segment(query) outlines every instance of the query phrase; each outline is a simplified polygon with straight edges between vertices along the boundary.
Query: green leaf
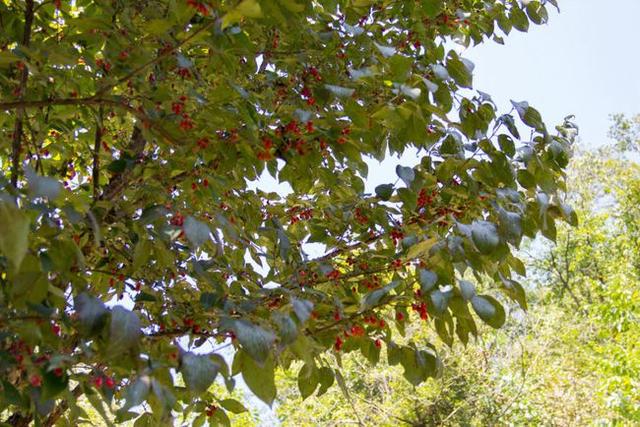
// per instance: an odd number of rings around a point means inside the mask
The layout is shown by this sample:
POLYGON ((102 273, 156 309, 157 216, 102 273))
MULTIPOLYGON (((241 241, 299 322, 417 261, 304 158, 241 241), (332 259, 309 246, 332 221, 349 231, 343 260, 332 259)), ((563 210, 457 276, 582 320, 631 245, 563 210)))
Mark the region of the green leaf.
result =
POLYGON ((361 311, 366 311, 378 305, 385 296, 387 296, 390 291, 397 287, 401 283, 398 281, 394 281, 381 288, 372 291, 364 296, 361 303, 361 311))
POLYGON ((383 56, 383 57, 387 58, 391 57, 396 54, 397 50, 393 47, 386 46, 379 44, 376 42, 374 42, 374 45, 383 56))
POLYGON ((275 341, 275 335, 270 331, 242 319, 229 319, 227 318, 222 320, 222 327, 233 331, 242 347, 258 364, 262 365, 268 360, 270 352, 275 341))
POLYGON ((498 209, 499 223, 499 230, 504 239, 518 247, 522 238, 523 233, 522 222, 522 218, 520 214, 514 212, 510 212, 500 208, 498 209))
POLYGON ((517 281, 501 277, 501 280, 503 285, 503 289, 509 298, 514 301, 518 303, 521 308, 526 311, 528 307, 527 308, 526 294, 524 289, 522 285, 517 281))
POLYGON ((58 180, 48 177, 39 176, 28 164, 24 168, 25 176, 29 185, 29 191, 32 198, 46 198, 50 200, 56 199, 62 190, 62 186, 58 180))
POLYGON ((259 3, 255 0, 244 0, 235 8, 242 16, 252 18, 258 18, 262 17, 262 11, 259 3))
POLYGON ((399 165, 396 168, 396 173, 402 180, 408 188, 415 179, 415 171, 410 167, 406 167, 399 165))
POLYGON ((298 387, 303 400, 309 396, 314 393, 319 383, 319 377, 317 369, 313 365, 305 364, 300 370, 298 376, 298 387))
POLYGON ((428 253, 431 248, 437 243, 437 238, 430 238, 432 239, 427 239, 417 243, 411 246, 408 250, 406 256, 407 259, 413 259, 417 257, 421 257, 428 253))
POLYGON ((78 316, 80 330, 84 335, 91 336, 97 334, 104 326, 108 311, 101 299, 91 296, 86 293, 78 294, 74 299, 74 304, 75 310, 78 316))
POLYGON ((523 188, 528 189, 534 189, 537 185, 535 177, 526 169, 521 169, 517 171, 517 178, 518 182, 523 188))
POLYGON ((2 386, 2 402, 6 404, 12 405, 26 409, 25 406, 25 400, 21 395, 18 389, 5 379, 1 380, 2 386))
POLYGON ((562 213, 562 215, 566 222, 572 226, 578 226, 579 223, 577 214, 573 208, 569 205, 568 204, 560 203, 560 209, 562 213))
POLYGON ((352 96, 355 91, 355 89, 338 86, 335 85, 325 84, 324 87, 335 95, 339 97, 347 98, 352 96))
POLYGON ((335 380, 335 376, 332 369, 326 366, 320 368, 318 372, 319 388, 318 387, 317 397, 321 396, 326 393, 333 384, 335 380))
POLYGON ((474 66, 472 62, 466 59, 460 58, 458 56, 455 52, 451 51, 448 58, 446 66, 448 73, 460 87, 472 88, 472 73, 474 66))
POLYGON ((0 51, 0 68, 6 68, 19 61, 20 59, 19 57, 14 54, 11 50, 3 50, 5 51, 0 51))
POLYGON ((430 301, 434 309, 437 314, 442 314, 446 311, 449 297, 449 293, 445 293, 439 290, 435 290, 429 294, 430 301))
POLYGON ((217 409, 209 419, 211 423, 212 426, 216 426, 220 425, 224 427, 231 427, 231 422, 227 415, 225 411, 219 408, 217 409))
POLYGON ((460 291, 462 296, 464 300, 469 301, 476 295, 476 291, 475 286, 471 282, 464 280, 459 280, 460 291))
POLYGON ((133 260, 132 267, 135 272, 139 271, 142 267, 146 265, 150 258, 153 250, 153 245, 151 241, 146 239, 139 240, 134 249, 133 260))
POLYGON ((472 239, 475 245, 482 254, 490 254, 496 250, 500 243, 500 239, 496 225, 491 222, 485 221, 474 221, 471 226, 472 239))
POLYGON ((518 113, 522 121, 529 126, 541 132, 545 132, 546 128, 542 120, 540 113, 535 109, 529 105, 526 101, 520 102, 510 101, 518 113))
POLYGON ((254 18, 258 18, 262 17, 263 12, 259 3, 255 0, 242 0, 236 7, 223 16, 221 24, 222 29, 241 21, 243 17, 254 18))
POLYGON ((213 362, 208 355, 199 355, 189 352, 182 354, 180 369, 186 385, 191 390, 198 394, 203 393, 208 390, 215 379, 219 371, 219 367, 217 363, 213 362))
POLYGON ((283 313, 277 312, 273 312, 272 318, 278 329, 280 340, 281 343, 287 345, 293 343, 296 339, 298 335, 298 329, 296 324, 292 318, 288 315, 283 313))
POLYGON ((443 0, 423 0, 421 3, 422 10, 426 15, 427 17, 434 18, 439 15, 443 8, 444 4, 443 0))
POLYGON ((108 351, 111 356, 120 356, 137 346, 142 334, 140 320, 137 314, 120 306, 115 306, 111 312, 111 319, 109 332, 108 351))
POLYGON ((501 133, 498 137, 498 142, 501 149, 507 156, 512 157, 515 155, 515 144, 512 138, 507 135, 501 133))
POLYGON ((51 371, 47 372, 43 375, 42 396, 43 399, 51 399, 55 398, 63 392, 67 388, 68 384, 68 379, 67 375, 58 376, 54 374, 55 373, 51 371))
POLYGON ((413 64, 413 60, 412 58, 400 55, 392 55, 388 60, 389 66, 390 64, 391 78, 395 81, 405 81, 410 74, 411 69, 413 64))
POLYGON ((243 404, 234 399, 225 399, 221 401, 220 400, 220 405, 227 410, 235 414, 239 414, 248 411, 243 404))
POLYGON ((391 197, 393 193, 395 187, 391 184, 381 184, 383 185, 379 185, 375 188, 375 192, 377 196, 378 197, 384 201, 388 201, 391 197))
POLYGON ((313 304, 311 301, 298 299, 296 298, 292 298, 292 303, 294 311, 300 323, 305 323, 310 317, 313 310, 313 304))
POLYGON ((425 379, 420 368, 419 367, 416 358, 415 352, 413 349, 406 347, 402 348, 400 363, 401 363, 404 369, 403 374, 406 380, 413 385, 416 386, 423 382, 425 379))
POLYGON ((504 309, 500 303, 492 297, 487 295, 477 295, 472 298, 471 301, 472 306, 477 315, 486 323, 496 329, 501 327, 505 322, 506 317, 504 309))
POLYGON ((526 14, 521 8, 515 5, 511 9, 511 14, 510 19, 513 25, 513 27, 522 32, 528 31, 529 25, 529 21, 526 14))
POLYGON ((526 10, 528 15, 532 22, 539 25, 546 23, 548 20, 548 13, 545 7, 541 5, 539 1, 533 1, 527 4, 526 10))
POLYGON ((188 216, 184 222, 183 229, 186 237, 190 242, 196 248, 201 246, 209 240, 211 231, 208 225, 202 222, 197 220, 191 216, 188 216))
POLYGON ((152 19, 148 21, 144 27, 145 31, 149 32, 150 34, 157 35, 161 35, 166 33, 173 25, 170 21, 163 19, 152 19))
POLYGON ((20 210, 12 204, 0 200, 0 250, 7 258, 15 269, 18 270, 28 250, 28 241, 30 221, 28 217, 20 210))
POLYGON ((176 399, 170 389, 154 377, 151 380, 151 390, 153 393, 148 401, 156 414, 162 416, 171 413, 176 404, 176 399))
POLYGON ((418 272, 418 281, 421 287, 421 291, 425 294, 429 293, 433 289, 435 288, 438 278, 437 274, 429 270, 425 269, 419 269, 418 272))
POLYGON ((236 363, 235 357, 241 359, 238 363, 241 367, 242 376, 249 389, 262 401, 271 406, 276 396, 276 388, 274 380, 275 370, 274 362, 272 357, 267 358, 262 365, 258 365, 248 354, 243 351, 238 351, 234 357, 234 366, 236 363))
POLYGON ((279 244, 279 254, 282 259, 287 259, 291 248, 291 244, 286 232, 282 228, 278 228, 277 232, 279 244))

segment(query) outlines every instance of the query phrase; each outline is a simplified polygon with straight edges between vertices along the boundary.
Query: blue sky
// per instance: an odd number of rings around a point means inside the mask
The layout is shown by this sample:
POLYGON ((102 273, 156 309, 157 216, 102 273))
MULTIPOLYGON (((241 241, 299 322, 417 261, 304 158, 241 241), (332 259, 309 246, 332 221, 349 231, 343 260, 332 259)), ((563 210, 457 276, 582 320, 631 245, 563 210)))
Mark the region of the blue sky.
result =
POLYGON ((494 43, 487 43, 468 50, 465 55, 476 64, 474 75, 474 88, 489 93, 502 109, 509 110, 509 100, 526 100, 541 112, 550 128, 569 114, 574 114, 581 131, 581 143, 587 146, 597 146, 606 142, 610 114, 619 112, 629 114, 640 113, 640 56, 639 52, 640 32, 640 0, 559 0, 561 14, 550 8, 549 24, 541 26, 532 26, 528 33, 513 32, 506 38, 504 46, 494 43))
MULTIPOLYGON (((607 135, 611 123, 610 115, 615 113, 640 114, 640 55, 638 47, 640 39, 640 26, 637 21, 640 16, 640 0, 558 0, 561 12, 549 5, 550 19, 546 25, 532 25, 526 34, 514 30, 506 37, 504 45, 489 41, 466 50, 462 55, 474 62, 474 88, 490 94, 499 107, 499 114, 511 110, 510 100, 527 101, 541 113, 550 130, 566 116, 573 114, 580 129, 579 145, 584 148, 593 148, 609 142, 607 135)), ((379 164, 374 159, 368 162, 370 171, 365 188, 370 192, 379 184, 392 183, 396 180, 395 167, 398 163, 409 166, 418 162, 414 151, 409 151, 401 159, 389 158, 379 164)))

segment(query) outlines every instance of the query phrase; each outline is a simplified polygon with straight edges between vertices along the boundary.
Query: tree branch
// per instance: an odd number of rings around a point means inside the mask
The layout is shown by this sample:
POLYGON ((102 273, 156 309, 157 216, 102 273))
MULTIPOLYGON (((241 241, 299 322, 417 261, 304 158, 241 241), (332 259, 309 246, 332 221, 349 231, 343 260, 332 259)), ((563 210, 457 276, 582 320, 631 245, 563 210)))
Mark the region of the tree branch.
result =
POLYGON ((115 87, 130 80, 134 76, 154 64, 174 53, 181 47, 204 31, 212 27, 216 21, 212 21, 195 31, 183 40, 175 45, 170 49, 164 50, 154 59, 150 60, 134 69, 129 73, 113 82, 106 85, 99 89, 94 96, 99 97, 115 87))
MULTIPOLYGON (((58 420, 69 408, 69 404, 67 400, 62 400, 49 415, 43 424, 42 423, 43 427, 53 427, 58 420)), ((79 383, 72 391, 72 394, 75 399, 79 398, 82 393, 82 387, 79 383)))
MULTIPOLYGON (((18 108, 16 112, 16 117, 13 135, 11 158, 11 183, 16 189, 20 173, 20 156, 22 149, 23 124, 24 108, 18 108)), ((34 0, 26 0, 25 21, 22 45, 27 48, 30 43, 34 14, 34 0)), ((19 100, 23 99, 26 88, 29 72, 28 67, 24 64, 21 73, 20 82, 18 88, 19 100)))
POLYGON ((103 109, 100 105, 98 112, 98 116, 96 122, 96 127, 94 143, 93 156, 92 176, 93 186, 93 195, 95 201, 98 197, 99 187, 100 163, 100 153, 102 133, 102 121, 103 109))
POLYGON ((0 102, 0 110, 10 110, 15 109, 36 108, 67 105, 106 106, 123 109, 142 121, 142 123, 157 131, 158 134, 176 146, 180 143, 158 123, 151 120, 148 115, 128 104, 124 99, 120 100, 90 97, 88 98, 70 98, 27 101, 23 100, 7 102, 0 102))
MULTIPOLYGON (((113 200, 124 189, 129 181, 130 171, 125 170, 112 178, 101 196, 100 199, 113 200)), ((130 152, 132 158, 136 159, 142 155, 146 145, 146 141, 143 135, 142 131, 138 125, 136 125, 133 130, 128 146, 126 150, 130 152)))

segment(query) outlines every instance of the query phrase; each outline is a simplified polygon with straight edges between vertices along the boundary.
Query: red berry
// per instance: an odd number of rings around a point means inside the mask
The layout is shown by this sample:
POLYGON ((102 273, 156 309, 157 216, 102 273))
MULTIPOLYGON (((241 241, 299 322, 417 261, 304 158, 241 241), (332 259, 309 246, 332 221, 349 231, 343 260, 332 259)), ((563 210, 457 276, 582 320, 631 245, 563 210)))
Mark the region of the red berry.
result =
POLYGON ((42 384, 42 379, 39 375, 35 374, 33 374, 30 378, 29 383, 34 387, 40 387, 42 384))
POLYGON ((103 377, 99 376, 94 378, 93 382, 96 388, 101 388, 103 384, 103 377))
POLYGON ((115 382, 113 378, 111 377, 107 377, 105 381, 106 388, 113 389, 115 385, 115 382))
POLYGON ((55 323, 51 325, 51 329, 53 334, 57 336, 60 335, 61 329, 59 325, 55 323))

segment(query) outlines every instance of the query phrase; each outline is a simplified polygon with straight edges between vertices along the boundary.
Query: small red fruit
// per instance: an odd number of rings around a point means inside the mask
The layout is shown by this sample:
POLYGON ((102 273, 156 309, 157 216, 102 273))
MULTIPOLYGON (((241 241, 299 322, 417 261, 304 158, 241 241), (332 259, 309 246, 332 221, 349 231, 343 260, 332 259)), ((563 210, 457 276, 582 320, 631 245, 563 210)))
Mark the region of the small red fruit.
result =
POLYGON ((59 336, 61 331, 61 327, 57 323, 53 323, 51 326, 51 330, 54 335, 59 336))
POLYGON ((33 374, 30 378, 29 380, 30 384, 34 387, 40 387, 42 384, 42 379, 39 375, 35 374, 33 374))
POLYGON ((99 376, 94 378, 93 383, 94 384, 96 388, 101 388, 103 384, 103 377, 99 376))
POLYGON ((115 384, 115 382, 113 378, 111 377, 107 377, 105 380, 105 384, 107 388, 112 389, 114 388, 115 384))

